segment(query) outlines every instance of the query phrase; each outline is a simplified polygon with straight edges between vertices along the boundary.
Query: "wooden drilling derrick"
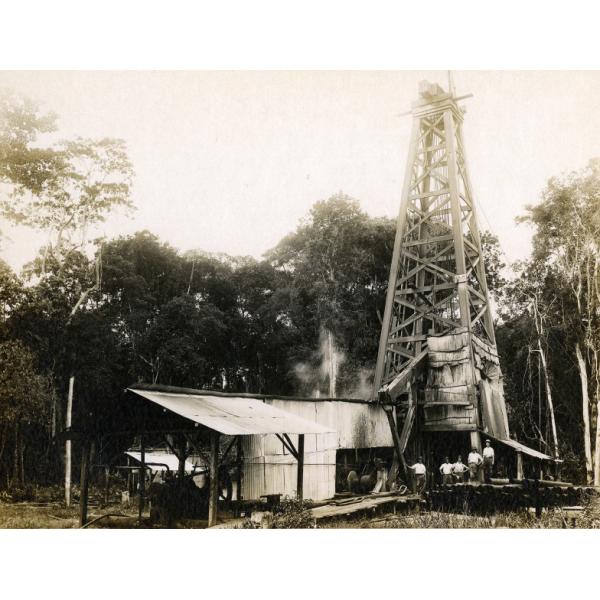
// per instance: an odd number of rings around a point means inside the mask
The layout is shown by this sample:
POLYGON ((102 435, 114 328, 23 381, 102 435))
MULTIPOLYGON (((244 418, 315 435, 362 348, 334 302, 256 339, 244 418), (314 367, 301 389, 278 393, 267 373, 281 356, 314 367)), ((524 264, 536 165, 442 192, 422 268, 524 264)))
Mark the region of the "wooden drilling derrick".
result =
POLYGON ((448 93, 438 85, 423 81, 419 87, 419 100, 412 105, 412 130, 389 280, 374 380, 373 397, 383 401, 387 409, 398 456, 404 462, 403 454, 416 421, 420 432, 459 431, 470 432, 472 446, 480 447, 479 432, 484 431, 501 439, 509 439, 508 426, 479 231, 473 194, 469 177, 462 132, 463 113, 451 85, 448 93))

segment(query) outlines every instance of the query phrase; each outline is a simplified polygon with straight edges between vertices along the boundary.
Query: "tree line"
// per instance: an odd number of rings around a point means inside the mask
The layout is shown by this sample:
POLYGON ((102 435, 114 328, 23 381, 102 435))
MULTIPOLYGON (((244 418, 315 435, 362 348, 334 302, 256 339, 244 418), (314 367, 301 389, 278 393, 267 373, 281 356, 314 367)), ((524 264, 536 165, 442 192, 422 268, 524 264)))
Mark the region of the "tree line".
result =
MULTIPOLYGON (((7 221, 45 232, 48 241, 18 275, 0 261, 0 474, 0 487, 22 487, 28 482, 52 483, 60 479, 62 452, 55 435, 63 428, 69 378, 75 376, 74 420, 88 418, 108 420, 125 387, 139 381, 198 388, 274 394, 329 395, 332 375, 322 365, 332 358, 331 339, 335 342, 336 370, 335 393, 338 397, 368 394, 375 360, 395 232, 394 220, 368 216, 357 201, 341 193, 314 204, 306 218, 261 259, 195 251, 181 252, 146 231, 111 239, 90 239, 89 232, 115 210, 132 210, 131 190, 134 174, 124 141, 109 138, 64 140, 45 147, 39 141, 56 128, 56 118, 28 99, 6 91, 0 95, 0 210, 7 221)), ((600 392, 598 354, 600 162, 593 162, 583 171, 550 181, 538 204, 528 207, 521 219, 534 228, 534 251, 529 259, 513 266, 509 277, 497 239, 489 231, 482 235, 489 282, 497 304, 497 334, 512 429, 521 440, 563 457, 574 475, 599 482, 600 448, 597 420, 600 392)))

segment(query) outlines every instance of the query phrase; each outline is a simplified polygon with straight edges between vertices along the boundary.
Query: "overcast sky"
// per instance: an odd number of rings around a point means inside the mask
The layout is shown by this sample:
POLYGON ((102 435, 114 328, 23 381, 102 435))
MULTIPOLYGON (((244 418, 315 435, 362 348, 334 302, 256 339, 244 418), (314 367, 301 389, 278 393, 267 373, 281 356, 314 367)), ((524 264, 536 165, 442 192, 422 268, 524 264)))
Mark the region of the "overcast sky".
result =
MULTIPOLYGON (((341 190, 359 200, 369 215, 395 217, 398 211, 411 119, 402 115, 416 97, 418 81, 426 78, 446 86, 446 71, 298 72, 0 72, 0 86, 12 88, 40 100, 59 116, 59 137, 119 137, 126 140, 136 173, 133 197, 137 209, 130 217, 114 216, 98 231, 111 237, 147 228, 181 250, 195 249, 259 257, 293 229, 314 203, 341 190)), ((510 260, 527 256, 531 234, 525 226, 514 227, 514 219, 527 203, 535 203, 549 176, 585 166, 589 159, 600 154, 600 121, 599 114, 600 72, 457 72, 453 72, 457 94, 474 93, 474 97, 464 102, 467 107, 464 130, 466 150, 482 228, 496 232, 510 260)), ((1 256, 15 268, 30 260, 44 240, 43 236, 2 223, 1 256)))

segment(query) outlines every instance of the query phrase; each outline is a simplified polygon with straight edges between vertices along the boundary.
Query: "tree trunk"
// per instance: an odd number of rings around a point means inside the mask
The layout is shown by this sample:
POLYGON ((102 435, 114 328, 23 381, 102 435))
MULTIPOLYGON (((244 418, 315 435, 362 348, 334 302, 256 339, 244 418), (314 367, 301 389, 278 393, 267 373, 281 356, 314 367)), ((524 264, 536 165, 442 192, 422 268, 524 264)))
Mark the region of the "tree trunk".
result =
POLYGON ((22 486, 25 486, 25 474, 24 459, 25 445, 23 441, 22 434, 21 437, 19 447, 19 455, 20 479, 22 486))
POLYGON ((598 380, 598 353, 596 349, 593 350, 594 358, 595 392, 596 404, 595 435, 594 458, 594 485, 600 485, 600 386, 598 380))
MULTIPOLYGON (((71 469, 72 449, 72 443, 70 437, 65 441, 65 477, 64 481, 65 491, 65 504, 68 508, 71 504, 71 481, 72 473, 71 469)), ((74 376, 70 376, 69 382, 66 417, 65 422, 65 429, 70 432, 72 415, 73 392, 74 388, 74 376)))
POLYGON ((593 469, 591 445, 591 432, 590 425, 589 402, 588 381, 586 364, 578 342, 575 347, 581 383, 582 399, 582 410, 584 430, 584 445, 586 469, 586 480, 587 484, 591 484, 593 479, 593 469))
POLYGON ((8 438, 8 425, 9 424, 5 423, 2 431, 2 435, 0 439, 0 465, 2 464, 1 463, 5 447, 7 436, 8 438))
POLYGON ((598 419, 598 415, 600 415, 600 390, 597 390, 596 395, 596 412, 597 416, 596 421, 595 449, 594 454, 594 485, 599 487, 600 483, 600 419, 598 419))
POLYGON ((20 473, 19 456, 19 426, 18 421, 15 422, 14 439, 14 443, 13 466, 13 476, 12 487, 19 487, 19 477, 20 473))
POLYGON ((555 459, 559 458, 556 424, 552 396, 549 381, 546 358, 541 341, 543 334, 543 324, 542 317, 539 312, 538 302, 538 298, 534 295, 532 305, 534 312, 534 320, 537 336, 537 341, 538 349, 541 358, 544 375, 547 400, 548 409, 550 418, 552 431, 554 451, 555 459))
POLYGON ((555 459, 559 458, 556 424, 551 391, 549 383, 547 364, 545 355, 541 343, 541 341, 538 337, 538 348, 540 353, 544 375, 548 408, 551 424, 553 440, 554 453, 555 459))

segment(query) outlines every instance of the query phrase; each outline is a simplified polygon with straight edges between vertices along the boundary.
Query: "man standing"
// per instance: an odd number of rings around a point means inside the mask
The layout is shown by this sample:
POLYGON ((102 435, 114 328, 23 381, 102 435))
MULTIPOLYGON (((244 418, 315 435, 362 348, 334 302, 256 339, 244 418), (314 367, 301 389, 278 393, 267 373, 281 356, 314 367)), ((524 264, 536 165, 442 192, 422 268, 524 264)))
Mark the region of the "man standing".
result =
POLYGON ((464 483, 464 473, 468 470, 466 466, 462 461, 462 457, 458 455, 457 462, 453 466, 453 475, 456 482, 464 483))
POLYGON ((490 482, 493 472, 493 468, 495 460, 495 454, 494 450, 491 445, 489 438, 485 443, 485 447, 483 450, 483 464, 485 481, 488 483, 490 482))
POLYGON ((426 466, 424 465, 422 457, 419 457, 416 463, 411 466, 407 464, 408 468, 412 470, 413 474, 413 492, 420 494, 424 490, 426 481, 426 466))
POLYGON ((453 475, 452 477, 453 470, 453 466, 450 462, 449 458, 445 456, 445 461, 440 467, 440 472, 442 475, 442 485, 449 485, 453 483, 453 475))
POLYGON ((467 462, 469 470, 469 479, 471 482, 478 481, 479 469, 483 462, 482 456, 479 453, 477 449, 473 447, 470 453, 469 453, 467 462))

